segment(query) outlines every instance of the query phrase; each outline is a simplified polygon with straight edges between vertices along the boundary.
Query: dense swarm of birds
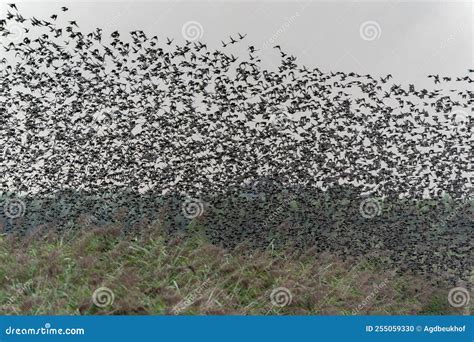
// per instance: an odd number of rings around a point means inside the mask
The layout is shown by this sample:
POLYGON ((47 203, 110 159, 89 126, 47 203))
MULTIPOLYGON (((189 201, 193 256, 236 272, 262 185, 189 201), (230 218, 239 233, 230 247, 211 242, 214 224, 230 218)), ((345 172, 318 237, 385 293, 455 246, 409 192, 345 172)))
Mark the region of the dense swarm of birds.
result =
MULTIPOLYGON (((67 219, 81 205, 92 211, 98 207, 105 216, 104 197, 134 209, 135 220, 167 206, 170 213, 181 213, 183 200, 200 198, 199 203, 192 203, 192 217, 208 220, 209 236, 228 245, 250 236, 267 242, 275 227, 264 222, 283 202, 288 193, 298 199, 292 229, 280 228, 308 243, 318 241, 322 249, 331 249, 337 240, 339 250, 386 249, 404 234, 412 238, 404 247, 417 245, 423 238, 413 239, 413 235, 424 236, 409 215, 391 216, 397 229, 389 225, 390 218, 378 219, 380 241, 370 246, 374 231, 362 239, 334 234, 344 226, 344 231, 359 234, 351 220, 367 220, 356 213, 363 194, 392 202, 449 196, 454 199, 465 199, 472 194, 472 155, 473 69, 463 76, 451 77, 432 75, 434 89, 417 88, 413 83, 406 87, 389 81, 392 76, 378 77, 350 72, 326 72, 298 64, 296 58, 277 45, 273 51, 282 58, 276 70, 263 69, 258 48, 249 45, 244 54, 230 54, 229 46, 246 43, 247 35, 239 33, 222 42, 222 48, 214 50, 201 41, 176 42, 172 38, 149 36, 139 29, 124 37, 118 30, 107 36, 101 28, 87 33, 82 32, 77 21, 68 19, 67 7, 47 19, 25 18, 12 3, 5 18, 0 18, 0 50, 0 187, 3 198, 20 195, 27 204, 27 212, 43 223, 46 215, 41 203, 52 203, 56 211, 45 220, 67 219), (338 203, 346 219, 337 218, 314 205, 325 198, 338 203), (236 219, 244 211, 248 217, 236 219)), ((443 248, 453 248, 461 255, 440 263, 461 275, 472 266, 472 239, 472 213, 462 227, 468 227, 460 241, 450 241, 443 248)), ((422 256, 414 256, 416 265, 440 265, 422 256)), ((431 237, 422 248, 424 253, 434 253, 435 239, 431 237)), ((178 215, 172 214, 170 227, 177 225, 178 215)), ((395 257, 403 252, 394 247, 395 257)))

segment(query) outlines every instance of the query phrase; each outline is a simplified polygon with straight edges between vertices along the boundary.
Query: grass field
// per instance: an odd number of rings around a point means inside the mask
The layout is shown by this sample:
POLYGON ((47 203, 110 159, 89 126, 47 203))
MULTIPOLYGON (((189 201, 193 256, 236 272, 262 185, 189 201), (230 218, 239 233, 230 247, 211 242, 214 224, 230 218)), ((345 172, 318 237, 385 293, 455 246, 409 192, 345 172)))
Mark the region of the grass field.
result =
POLYGON ((159 226, 151 225, 137 237, 123 237, 120 227, 112 226, 102 228, 92 227, 70 236, 43 235, 39 232, 27 239, 2 236, 0 242, 0 313, 41 315, 50 314, 82 315, 101 314, 187 314, 209 315, 213 314, 278 315, 337 314, 341 315, 366 314, 396 315, 413 314, 463 314, 468 309, 451 307, 447 299, 449 288, 432 284, 423 277, 405 274, 396 274, 395 270, 383 269, 376 259, 342 261, 329 254, 316 253, 310 249, 304 251, 291 249, 275 250, 271 245, 265 250, 256 250, 243 244, 232 250, 226 250, 211 244, 199 235, 166 239, 159 226))

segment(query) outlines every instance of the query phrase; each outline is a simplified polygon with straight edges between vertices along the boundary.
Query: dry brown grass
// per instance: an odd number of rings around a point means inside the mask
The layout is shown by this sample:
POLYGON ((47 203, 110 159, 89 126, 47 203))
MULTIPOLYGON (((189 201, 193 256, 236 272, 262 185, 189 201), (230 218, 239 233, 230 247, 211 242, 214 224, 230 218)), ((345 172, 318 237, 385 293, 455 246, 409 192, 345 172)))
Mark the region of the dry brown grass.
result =
POLYGON ((356 314, 393 315, 416 314, 449 314, 462 312, 449 306, 447 299, 448 288, 433 285, 421 277, 399 274, 381 267, 376 259, 342 261, 331 255, 318 253, 313 250, 255 250, 243 245, 231 251, 211 245, 201 237, 177 237, 170 241, 166 241, 158 226, 149 225, 146 233, 136 237, 122 237, 120 227, 92 228, 73 236, 45 236, 39 233, 34 238, 24 239, 4 236, 0 238, 0 314, 54 315, 95 314, 197 314, 209 315, 232 314, 255 315, 280 314, 307 315, 356 314), (100 308, 93 302, 93 292, 100 287, 106 287, 113 291, 114 301, 109 305, 100 308), (292 300, 281 307, 273 304, 270 297, 273 289, 284 287, 291 293, 292 300))

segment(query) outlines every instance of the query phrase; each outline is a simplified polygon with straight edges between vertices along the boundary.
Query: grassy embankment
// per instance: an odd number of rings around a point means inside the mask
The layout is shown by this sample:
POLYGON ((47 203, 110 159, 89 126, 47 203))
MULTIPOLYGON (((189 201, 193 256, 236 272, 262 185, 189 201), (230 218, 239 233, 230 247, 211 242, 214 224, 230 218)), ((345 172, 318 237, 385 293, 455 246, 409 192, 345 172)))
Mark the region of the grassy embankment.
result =
POLYGON ((247 314, 251 315, 282 314, 391 314, 461 314, 463 309, 455 309, 448 304, 447 295, 449 288, 441 289, 422 278, 411 275, 395 275, 393 270, 382 269, 375 260, 344 262, 330 255, 318 254, 311 250, 297 251, 289 249, 276 251, 270 247, 266 250, 255 250, 242 245, 230 252, 212 245, 199 235, 167 241, 158 226, 151 225, 138 237, 123 237, 118 227, 92 228, 72 236, 32 236, 20 239, 6 236, 0 237, 0 314, 84 314, 247 314), (104 286, 113 292, 113 301, 107 295, 94 297, 94 291, 104 286), (278 294, 271 294, 277 288, 287 288, 278 294))

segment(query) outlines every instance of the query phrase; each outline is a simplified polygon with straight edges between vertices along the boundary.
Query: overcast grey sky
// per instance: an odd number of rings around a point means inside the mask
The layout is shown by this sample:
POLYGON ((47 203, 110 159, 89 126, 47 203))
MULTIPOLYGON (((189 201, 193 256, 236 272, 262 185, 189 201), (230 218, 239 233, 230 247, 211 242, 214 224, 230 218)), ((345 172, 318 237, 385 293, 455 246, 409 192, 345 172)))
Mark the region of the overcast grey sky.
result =
MULTIPOLYGON (((373 2, 361 1, 335 1, 331 2, 315 1, 180 1, 89 1, 51 2, 35 0, 36 1, 16 2, 22 14, 40 17, 56 13, 63 4, 71 10, 65 14, 67 18, 76 19, 82 30, 92 30, 96 27, 101 27, 110 32, 114 30, 125 31, 141 29, 152 35, 167 36, 183 40, 183 25, 192 21, 197 31, 188 31, 190 35, 197 33, 201 40, 216 48, 221 46, 220 40, 229 41, 229 34, 247 33, 247 44, 227 48, 235 54, 245 53, 241 50, 251 44, 260 49, 263 62, 270 67, 278 61, 278 53, 272 47, 277 44, 289 53, 298 57, 300 63, 328 71, 352 71, 380 76, 392 73, 395 81, 403 83, 432 84, 425 76, 432 73, 443 75, 465 75, 468 68, 473 68, 473 6, 471 1, 458 2, 450 1, 420 1, 416 2, 384 1, 373 2)), ((3 0, 0 10, 5 10, 6 6, 3 0)))
MULTIPOLYGON (((473 6, 470 1, 460 2, 410 2, 390 1, 368 2, 345 1, 325 2, 281 1, 277 2, 261 1, 161 1, 131 2, 100 1, 48 2, 36 1, 16 2, 19 10, 23 16, 47 19, 54 13, 61 13, 59 20, 76 20, 82 32, 86 33, 102 27, 106 36, 116 30, 125 33, 134 30, 144 30, 149 36, 156 35, 164 42, 167 37, 174 37, 176 42, 196 38, 207 43, 209 47, 222 49, 221 40, 229 42, 229 34, 237 38, 237 32, 248 35, 243 43, 227 47, 226 51, 237 56, 247 53, 247 46, 252 45, 259 49, 263 65, 272 68, 279 60, 279 52, 271 47, 278 44, 284 51, 297 57, 299 63, 312 68, 317 67, 324 71, 351 71, 380 77, 392 73, 394 82, 404 84, 405 89, 410 82, 418 87, 439 88, 445 87, 443 83, 435 85, 426 77, 430 74, 438 74, 442 76, 465 76, 468 68, 473 68, 473 6), (61 6, 67 6, 70 10, 65 13, 60 12, 61 6)), ((4 12, 8 8, 3 1, 0 8, 4 12)), ((454 83, 449 83, 448 87, 452 88, 454 83)))

